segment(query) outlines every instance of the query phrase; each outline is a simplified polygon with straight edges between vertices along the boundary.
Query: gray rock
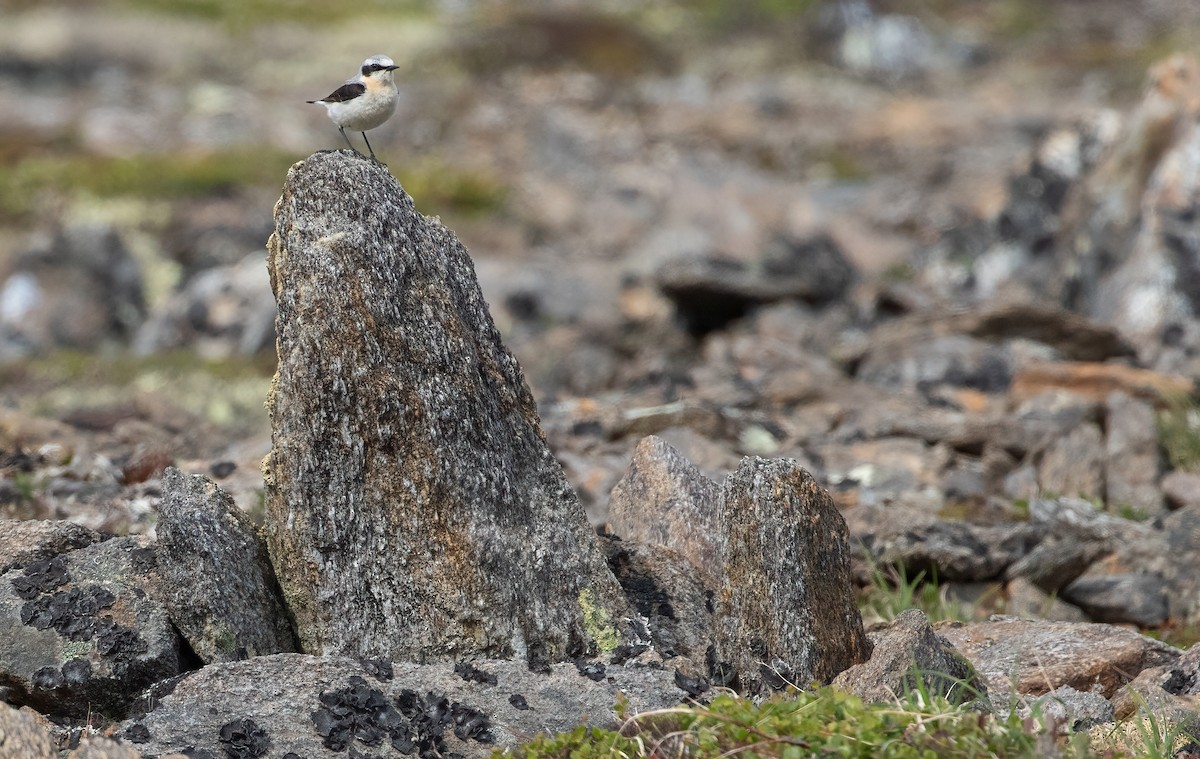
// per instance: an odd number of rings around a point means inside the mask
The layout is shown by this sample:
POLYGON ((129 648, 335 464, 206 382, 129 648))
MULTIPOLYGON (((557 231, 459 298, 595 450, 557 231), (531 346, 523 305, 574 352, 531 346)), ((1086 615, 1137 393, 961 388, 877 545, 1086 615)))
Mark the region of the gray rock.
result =
POLYGON ((942 385, 973 388, 986 392, 1002 392, 1007 388, 1013 374, 1013 357, 1004 345, 998 346, 964 335, 955 334, 945 335, 928 334, 917 340, 899 342, 892 334, 885 333, 877 339, 872 339, 872 345, 855 373, 856 379, 894 390, 922 390, 942 385))
POLYGON ((1064 685, 1085 691, 1097 691, 1108 697, 1144 669, 1172 663, 1179 658, 1179 651, 1171 646, 1126 629, 1105 624, 1056 622, 997 616, 985 622, 935 624, 935 631, 947 638, 987 681, 993 702, 999 706, 1010 693, 1041 695, 1064 685))
POLYGON ((1026 709, 1021 710, 1022 715, 1037 714, 1049 725, 1060 725, 1060 733, 1083 733, 1096 726, 1110 723, 1115 720, 1115 711, 1112 703, 1102 695, 1092 692, 1082 692, 1069 686, 1062 686, 1029 702, 1026 709))
POLYGON ((612 531, 626 539, 670 547, 687 559, 707 580, 709 587, 716 588, 721 578, 720 546, 717 531, 717 515, 721 490, 718 484, 711 481, 677 451, 658 437, 648 436, 637 445, 627 472, 612 490, 609 506, 609 518, 612 531))
POLYGON ((987 708, 987 685, 946 639, 933 631, 924 613, 914 608, 901 613, 888 627, 868 634, 873 650, 868 661, 852 666, 834 678, 833 684, 871 702, 893 702, 912 690, 945 699, 957 704, 975 702, 987 708))
POLYGON ((1062 588, 1061 595, 1064 600, 1082 609, 1091 619, 1101 622, 1134 624, 1143 628, 1157 627, 1166 621, 1169 615, 1167 589, 1163 579, 1154 575, 1133 573, 1083 577, 1062 588))
POLYGON ((1005 611, 1009 615, 1026 619, 1040 619, 1052 621, 1075 622, 1088 622, 1087 615, 1081 610, 1061 600, 1055 595, 1046 592, 1034 584, 1019 576, 1008 581, 1005 587, 1005 611))
POLYGON ((268 278, 264 270, 262 253, 256 252, 233 264, 212 267, 198 273, 160 307, 150 314, 133 337, 133 350, 144 354, 187 347, 208 358, 226 358, 234 356, 251 356, 273 347, 276 309, 271 299, 268 278))
POLYGON ((108 536, 72 522, 62 521, 16 520, 0 519, 0 574, 4 572, 99 542, 108 536))
POLYGON ((850 547, 846 523, 828 495, 796 461, 747 458, 723 483, 718 533, 723 543, 724 577, 716 599, 715 670, 728 669, 734 683, 747 691, 784 687, 788 682, 802 686, 814 681, 827 682, 849 666, 867 660, 870 648, 853 595, 850 580, 850 547))
POLYGON ((1054 594, 1080 576, 1098 559, 1112 549, 1109 541, 1082 541, 1069 534, 1063 536, 1050 535, 1008 567, 1006 575, 1009 579, 1020 577, 1034 584, 1045 593, 1054 594))
POLYGON ((1104 441, 1100 427, 1090 422, 1078 426, 1065 436, 1051 443, 1042 455, 1039 467, 1039 484, 1042 492, 1060 496, 1102 500, 1104 496, 1104 441))
POLYGON ((1106 503, 1112 508, 1128 508, 1147 516, 1154 516, 1164 511, 1164 500, 1159 485, 1159 476, 1162 465, 1157 418, 1152 404, 1119 391, 1113 393, 1106 399, 1105 458, 1104 462, 1106 503))
POLYGON ((57 752, 52 745, 49 732, 41 726, 32 715, 19 710, 0 700, 0 755, 17 759, 57 759, 57 752))
MULTIPOLYGON (((1003 576, 1008 567, 1029 552, 1041 536, 1036 528, 1024 523, 989 526, 940 519, 913 509, 883 506, 860 506, 848 513, 848 520, 856 542, 864 547, 876 565, 904 566, 910 578, 921 572, 940 581, 974 582, 994 579, 1003 576)), ((855 574, 862 580, 868 579, 870 574, 855 574)))
POLYGON ((0 581, 0 686, 9 688, 8 700, 55 714, 81 718, 92 712, 121 717, 135 693, 147 685, 178 673, 180 664, 179 640, 163 607, 151 599, 157 582, 153 549, 132 538, 115 538, 7 572, 0 581))
POLYGON ((855 269, 831 237, 820 235, 809 239, 782 238, 775 240, 757 261, 750 263, 729 259, 690 256, 673 259, 660 267, 655 276, 661 290, 675 305, 681 319, 693 334, 705 334, 747 314, 758 305, 784 300, 798 300, 825 305, 841 298, 856 278, 855 269))
POLYGON ((477 660, 462 668, 467 680, 450 663, 424 665, 281 653, 240 662, 213 664, 180 680, 169 693, 156 698, 151 712, 123 723, 120 736, 140 731, 145 739, 137 748, 149 756, 193 747, 221 757, 225 754, 220 736, 223 726, 252 721, 272 757, 291 751, 310 758, 345 756, 345 746, 391 759, 403 756, 397 745, 407 732, 415 744, 442 735, 443 749, 472 757, 489 757, 495 747, 509 748, 540 733, 568 732, 583 723, 597 727, 615 727, 614 704, 624 696, 632 713, 675 705, 685 694, 674 684, 672 671, 642 667, 608 666, 598 681, 585 676, 572 663, 553 665, 545 675, 529 671, 524 662, 477 660), (432 725, 408 710, 423 703, 435 714, 437 702, 444 698, 461 723, 432 725), (478 711, 470 714, 452 708, 457 703, 478 711), (519 695, 528 709, 513 705, 519 695), (339 718, 344 710, 352 719, 339 718))
POLYGON ((347 151, 318 153, 291 168, 279 203, 268 262, 279 313, 277 323, 279 366, 268 402, 273 425, 273 450, 265 464, 271 556, 305 651, 441 662, 470 656, 517 657, 536 667, 618 645, 627 606, 574 493, 545 442, 532 395, 491 320, 465 249, 438 221, 423 217, 386 168, 347 151))
POLYGON ((162 599, 175 626, 205 663, 234 660, 259 655, 296 651, 295 635, 289 624, 286 608, 263 541, 249 520, 239 510, 228 495, 203 476, 185 474, 172 467, 164 471, 155 549, 159 571, 163 579, 162 599))
POLYGON ((1200 507, 1200 473, 1178 470, 1172 470, 1163 477, 1161 483, 1162 494, 1168 508, 1175 510, 1183 508, 1195 508, 1200 507))
POLYGON ((140 268, 137 261, 113 228, 96 224, 68 225, 47 237, 35 239, 28 249, 19 255, 12 269, 0 285, 0 358, 21 357, 59 347, 92 350, 106 341, 122 340, 130 336, 144 318, 145 306, 140 268))

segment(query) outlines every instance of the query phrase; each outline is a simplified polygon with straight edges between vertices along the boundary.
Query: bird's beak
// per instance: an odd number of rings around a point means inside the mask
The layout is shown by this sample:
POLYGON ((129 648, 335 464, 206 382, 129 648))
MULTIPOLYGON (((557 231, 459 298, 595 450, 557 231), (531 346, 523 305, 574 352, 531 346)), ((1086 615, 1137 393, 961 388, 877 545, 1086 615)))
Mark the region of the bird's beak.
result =
POLYGON ((390 65, 392 66, 388 66, 384 67, 385 69, 386 70, 390 71, 398 69, 400 67, 397 65, 390 65))

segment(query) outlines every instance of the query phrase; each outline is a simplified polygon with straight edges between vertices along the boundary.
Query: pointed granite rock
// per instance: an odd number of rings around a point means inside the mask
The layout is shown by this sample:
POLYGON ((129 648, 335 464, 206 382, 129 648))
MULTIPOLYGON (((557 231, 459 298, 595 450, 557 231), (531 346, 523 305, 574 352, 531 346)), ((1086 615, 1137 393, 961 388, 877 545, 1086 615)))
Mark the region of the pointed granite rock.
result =
POLYGON ((319 153, 291 167, 276 212, 268 265, 277 306, 278 369, 268 403, 273 425, 273 449, 265 465, 271 555, 306 652, 433 662, 473 657, 522 658, 535 667, 617 646, 627 607, 578 500, 544 439, 535 405, 519 365, 502 343, 479 287, 471 259, 461 243, 438 220, 424 217, 383 165, 340 151, 319 153))

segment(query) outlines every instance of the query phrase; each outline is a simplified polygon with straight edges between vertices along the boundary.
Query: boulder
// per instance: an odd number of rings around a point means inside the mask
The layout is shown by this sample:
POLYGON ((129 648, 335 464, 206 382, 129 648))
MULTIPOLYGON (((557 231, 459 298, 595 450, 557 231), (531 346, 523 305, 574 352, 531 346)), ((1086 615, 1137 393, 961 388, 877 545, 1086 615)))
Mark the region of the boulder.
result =
POLYGON ((1171 646, 1127 629, 1105 624, 1040 621, 998 616, 984 622, 966 623, 952 622, 935 624, 934 630, 944 637, 985 677, 996 704, 996 694, 1024 694, 1041 695, 1065 685, 1086 692, 1097 691, 1108 697, 1144 669, 1174 662, 1181 653, 1171 646))
POLYGON ((251 656, 296 651, 296 643, 276 577, 268 557, 265 543, 249 520, 237 509, 231 497, 202 475, 187 475, 174 468, 168 468, 163 475, 155 554, 163 581, 161 597, 172 621, 197 655, 206 663, 235 660, 251 656))
POLYGON ((567 732, 584 723, 596 727, 617 727, 614 705, 624 697, 631 713, 676 705, 684 695, 670 670, 609 665, 593 678, 569 662, 551 665, 546 673, 532 673, 523 662, 482 660, 424 665, 280 653, 244 661, 210 665, 176 682, 170 691, 156 695, 148 712, 122 723, 118 735, 147 755, 207 752, 212 756, 283 756, 289 752, 313 758, 365 755, 394 758, 418 752, 423 756, 458 754, 481 759, 497 748, 510 748, 540 732, 567 732), (239 746, 258 746, 259 752, 235 753, 239 746))
POLYGON ((575 495, 545 441, 531 392, 490 317, 466 249, 438 220, 424 217, 385 167, 348 151, 320 152, 291 167, 276 211, 276 229, 270 240, 268 268, 278 310, 276 328, 279 365, 268 400, 274 446, 264 465, 271 556, 305 652, 443 662, 473 656, 516 657, 536 667, 617 647, 628 608, 575 495))
POLYGON ((78 524, 69 521, 0 519, 0 573, 59 555, 104 540, 107 536, 78 524))
POLYGON ((841 673, 833 680, 833 684, 871 702, 893 702, 912 691, 944 698, 956 704, 976 702, 981 706, 987 705, 987 687, 984 681, 946 639, 933 631, 924 613, 914 608, 901 613, 887 628, 869 633, 872 652, 869 660, 851 667, 841 673))

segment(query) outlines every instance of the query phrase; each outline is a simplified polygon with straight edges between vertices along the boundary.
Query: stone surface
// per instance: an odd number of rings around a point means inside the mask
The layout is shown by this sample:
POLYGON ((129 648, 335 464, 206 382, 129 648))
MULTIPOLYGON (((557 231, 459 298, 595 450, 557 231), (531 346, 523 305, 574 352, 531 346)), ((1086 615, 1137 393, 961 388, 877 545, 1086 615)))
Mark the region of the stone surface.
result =
POLYGON ((1105 500, 1110 508, 1126 508, 1146 516, 1156 515, 1164 511, 1164 500, 1159 485, 1159 475, 1163 465, 1160 447, 1157 419, 1153 405, 1122 392, 1115 392, 1106 397, 1105 454, 1105 500))
POLYGON ((1050 390, 1062 389, 1102 401, 1116 390, 1137 398, 1161 405, 1174 398, 1191 393, 1195 383, 1188 377, 1114 363, 1068 362, 1031 362, 1021 366, 1014 374, 1009 394, 1015 400, 1025 399, 1050 390))
POLYGON ((704 673, 705 655, 712 639, 713 613, 713 590, 703 582, 701 573, 682 555, 669 547, 608 538, 602 541, 609 566, 620 583, 631 608, 644 620, 654 649, 662 658, 687 657, 687 664, 694 673, 704 673))
POLYGON ((1096 726, 1110 723, 1115 720, 1115 711, 1112 703, 1102 695, 1094 692, 1082 692, 1069 686, 1062 686, 1031 701, 1019 712, 1023 715, 1036 714, 1048 725, 1059 725, 1059 733, 1064 734, 1087 731, 1096 726))
POLYGON ((995 617, 984 623, 936 623, 934 630, 949 640, 986 680, 994 703, 1001 703, 1006 693, 1041 695, 1064 685, 1086 692, 1098 691, 1107 697, 1146 668, 1171 663, 1179 657, 1180 651, 1168 645, 1126 629, 1104 624, 1023 620, 1012 617, 995 617))
POLYGON ((1007 614, 1021 618, 1068 622, 1085 622, 1089 620, 1082 610, 1063 601, 1055 595, 1048 593, 1033 583, 1019 576, 1008 581, 1005 587, 1005 603, 1004 608, 1007 614))
POLYGON ((8 700, 59 715, 83 717, 92 712, 119 717, 142 687, 178 673, 180 666, 179 640, 163 607, 151 599, 157 582, 154 550, 133 538, 115 538, 7 572, 0 580, 0 686, 9 688, 8 700))
POLYGON ((746 262, 732 259, 698 256, 681 257, 667 262, 656 272, 656 280, 661 290, 675 305, 679 315, 689 331, 698 334, 708 333, 744 316, 757 306, 776 301, 793 299, 817 303, 827 303, 839 299, 854 281, 856 274, 854 267, 831 237, 824 235, 809 239, 778 239, 755 262, 746 262))
POLYGON ((96 543, 106 538, 102 534, 72 522, 44 520, 18 520, 0 519, 0 573, 96 543))
POLYGON ((1098 425, 1086 423, 1080 425, 1065 436, 1052 442, 1042 456, 1039 468, 1038 479, 1041 491, 1048 494, 1093 500, 1104 500, 1104 447, 1103 434, 1098 425))
POLYGON ((260 730, 271 757, 291 751, 310 758, 346 756, 346 748, 389 759, 404 756, 394 740, 402 732, 423 749, 436 746, 471 757, 489 757, 494 747, 510 747, 540 732, 558 733, 585 723, 596 727, 615 726, 614 704, 623 693, 633 713, 675 705, 686 694, 675 685, 673 671, 643 667, 608 666, 599 682, 583 675, 573 663, 553 665, 545 675, 529 671, 523 662, 478 660, 462 668, 472 679, 464 679, 450 663, 422 665, 281 653, 240 662, 211 665, 180 680, 171 691, 155 699, 150 712, 126 721, 118 734, 124 738, 141 731, 144 739, 137 748, 149 755, 194 748, 222 757, 221 727, 249 719, 260 730), (487 722, 465 715, 457 725, 448 713, 455 702, 476 710, 487 722), (410 717, 404 706, 419 699, 427 705, 427 713, 410 717), (522 709, 513 704, 513 696, 521 696, 528 708, 522 709), (342 709, 355 719, 335 720, 342 709), (430 722, 445 713, 450 724, 430 722), (439 711, 436 704, 443 698, 449 702, 439 711))
POLYGON ((162 598, 172 621, 197 655, 206 663, 296 651, 295 635, 289 623, 287 611, 262 538, 247 518, 238 510, 229 496, 204 476, 185 474, 171 467, 164 474, 154 550, 163 583, 162 598))
POLYGON ((978 702, 987 705, 987 685, 946 639, 933 631, 924 613, 911 608, 901 613, 889 626, 868 635, 873 649, 869 660, 851 667, 834 677, 833 684, 871 702, 894 702, 913 690, 944 698, 954 703, 978 702))
POLYGON ((278 205, 268 264, 279 313, 277 323, 279 366, 268 403, 273 425, 273 450, 265 465, 271 555, 305 651, 432 661, 483 655, 520 658, 537 667, 615 645, 627 608, 577 499, 545 442, 530 389, 492 322, 465 249, 438 221, 423 217, 386 168, 347 151, 318 153, 291 168, 278 205))
POLYGON ((813 681, 828 682, 839 672, 868 658, 870 649, 852 593, 850 579, 850 546, 846 524, 829 496, 796 461, 747 458, 723 483, 718 533, 723 543, 724 577, 715 599, 716 615, 715 655, 720 667, 728 666, 734 682, 746 691, 783 687, 789 682, 803 687, 813 681))
POLYGON ((706 578, 710 587, 716 587, 721 575, 721 557, 716 526, 720 487, 704 475, 674 448, 656 436, 648 436, 637 445, 627 472, 612 490, 608 511, 610 527, 614 533, 630 540, 663 545, 678 551, 706 578))
POLYGON ((1157 627, 1167 621, 1169 614, 1166 582, 1160 577, 1141 573, 1124 573, 1080 578, 1062 588, 1061 595, 1064 600, 1080 608, 1094 621, 1120 624, 1124 623, 1133 624, 1143 628, 1157 627))
POLYGON ((9 757, 13 759, 56 759, 57 755, 47 730, 41 726, 33 716, 0 701, 0 756, 9 757))

